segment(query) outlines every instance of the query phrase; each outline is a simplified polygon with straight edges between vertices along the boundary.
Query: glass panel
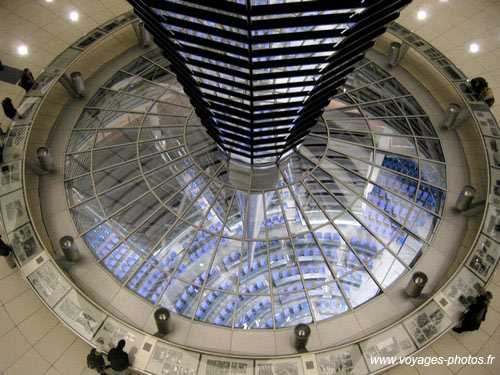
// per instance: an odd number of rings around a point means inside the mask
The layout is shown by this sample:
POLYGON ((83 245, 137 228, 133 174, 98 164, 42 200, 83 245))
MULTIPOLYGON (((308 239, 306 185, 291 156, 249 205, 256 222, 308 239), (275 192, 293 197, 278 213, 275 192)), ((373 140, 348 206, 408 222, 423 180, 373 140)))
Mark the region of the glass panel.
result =
POLYGON ((325 260, 323 252, 321 251, 311 233, 305 236, 294 237, 292 240, 303 277, 307 288, 315 288, 320 285, 331 282, 333 278, 332 274, 325 260))
POLYGON ((428 241, 431 237, 439 221, 438 217, 436 217, 430 213, 418 207, 414 207, 405 225, 408 228, 414 233, 418 235, 422 238, 428 241))
POLYGON ((388 154, 380 151, 377 151, 375 158, 375 164, 395 171, 409 176, 414 178, 418 178, 419 174, 419 170, 418 163, 417 159, 416 159, 388 154))
POLYGON ((195 320, 206 322, 223 326, 231 327, 233 322, 233 318, 235 302, 236 297, 232 294, 224 293, 220 291, 215 291, 205 290, 201 297, 201 301, 195 314, 195 320))
POLYGON ((414 117, 410 118, 407 118, 413 131, 416 136, 429 137, 438 137, 430 120, 428 117, 414 117))
POLYGON ((390 249, 409 267, 413 266, 414 264, 420 257, 426 249, 427 245, 421 240, 416 237, 406 230, 402 229, 397 235, 390 245, 390 249))
POLYGON ((305 178, 306 185, 309 191, 313 194, 315 199, 319 205, 329 218, 332 219, 340 215, 345 211, 341 203, 330 194, 317 180, 310 176, 305 178))
POLYGON ((272 309, 271 298, 267 296, 243 295, 238 295, 235 315, 234 326, 236 328, 250 329, 253 328, 272 328, 272 309))
POLYGON ((218 239, 217 237, 206 232, 201 231, 197 233, 185 254, 183 259, 176 271, 175 276, 179 278, 199 286, 203 285, 208 276, 207 274, 212 257, 212 255, 216 247, 218 239))
POLYGON ((70 213, 72 214, 75 225, 79 233, 85 232, 100 222, 101 222, 104 217, 102 210, 96 199, 93 199, 83 204, 70 209, 70 213))
POLYGON ((113 230, 112 226, 106 222, 101 224, 88 232, 82 237, 85 242, 89 248, 96 257, 99 260, 108 254, 122 239, 118 233, 113 230))
MULTIPOLYGON (((180 220, 172 226, 171 231, 163 238, 150 257, 150 261, 156 266, 166 272, 172 273, 183 256, 189 246, 191 241, 197 232, 197 229, 180 220)), ((179 268, 179 273, 181 273, 183 267, 179 268)))
POLYGON ((102 264, 117 278, 122 282, 126 280, 140 265, 143 261, 138 254, 130 245, 126 243, 122 243, 110 254, 102 261, 102 264))
POLYGON ((417 140, 419 152, 420 156, 425 158, 443 162, 445 161, 443 151, 440 144, 439 140, 427 139, 423 139, 421 138, 417 140))
POLYGON ((136 228, 136 226, 143 222, 150 214, 160 206, 160 204, 157 199, 152 193, 149 193, 140 198, 121 211, 110 218, 109 221, 117 232, 124 237, 125 237, 136 228))
POLYGON ((288 237, 288 233, 287 228, 285 223, 286 221, 280 205, 279 198, 278 199, 279 194, 273 191, 266 193, 266 226, 269 238, 279 238, 288 237))
POLYGON ((371 130, 375 133, 383 134, 400 135, 407 135, 412 136, 412 133, 407 123, 405 118, 382 118, 378 119, 370 119, 368 122, 371 130))
POLYGON ((421 184, 418 191, 416 203, 419 205, 436 214, 441 215, 444 209, 446 194, 445 192, 441 190, 422 183, 421 184))
POLYGON ((169 277, 164 273, 154 267, 149 263, 144 263, 129 281, 127 287, 144 298, 155 304, 161 295, 167 284, 169 277))
POLYGON ((424 181, 439 187, 446 189, 447 185, 446 180, 446 165, 429 161, 421 160, 421 179, 424 181))
MULTIPOLYGON (((403 197, 412 201, 414 200, 418 183, 417 181, 407 178, 402 175, 388 171, 388 170, 378 168, 374 168, 373 172, 370 179, 386 189, 391 191, 403 197)), ((377 186, 373 186, 371 190, 370 190, 373 196, 378 196, 382 197, 383 195, 381 191, 377 186)), ((396 212, 396 215, 399 215, 399 212, 396 212)), ((374 202, 376 205, 378 204, 374 202)))
POLYGON ((100 128, 115 128, 136 127, 140 126, 144 118, 144 114, 134 113, 115 111, 107 111, 100 125, 100 128))
POLYGON ((340 290, 335 282, 309 291, 308 292, 309 297, 312 304, 312 309, 316 321, 324 320, 343 313, 349 310, 349 308, 340 290))
POLYGON ((399 154, 414 156, 418 156, 417 155, 414 138, 407 137, 403 137, 383 136, 379 135, 374 137, 376 147, 383 150, 399 154))
POLYGON ((188 318, 192 318, 201 296, 201 289, 197 287, 176 279, 172 279, 167 287, 160 300, 159 305, 188 318))
POLYGON ((276 328, 279 328, 295 326, 300 323, 307 324, 312 322, 311 312, 304 292, 296 292, 298 293, 285 294, 274 296, 274 311, 276 328))
POLYGON ((345 274, 340 277, 340 281, 342 288, 352 307, 354 308, 362 304, 381 293, 381 291, 368 273, 364 269, 360 269, 345 274))
POLYGON ((92 179, 90 175, 82 177, 69 181, 65 182, 65 189, 68 199, 69 206, 73 206, 79 204, 88 199, 94 196, 95 192, 94 191, 92 179))
MULTIPOLYGON (((270 294, 270 282, 268 264, 268 251, 266 242, 258 242, 250 241, 244 243, 243 254, 241 261, 241 267, 239 273, 239 292, 243 294, 270 294)), ((227 273, 230 268, 234 268, 234 263, 230 254, 223 257, 223 262, 227 273)))
MULTIPOLYGON (((176 217, 165 208, 161 207, 158 211, 151 216, 147 221, 143 223, 129 239, 130 242, 133 243, 140 252, 143 257, 148 256, 153 250, 154 246, 158 243, 165 233, 169 231, 176 219, 176 217)), ((149 212, 153 214, 153 211, 149 212)))
POLYGON ((245 258, 242 257, 246 253, 246 249, 243 248, 243 242, 225 238, 221 238, 218 248, 212 263, 207 283, 207 287, 214 289, 220 289, 233 292, 236 291, 239 269, 241 265, 243 265, 245 258), (221 273, 224 269, 225 270, 230 272, 221 273))

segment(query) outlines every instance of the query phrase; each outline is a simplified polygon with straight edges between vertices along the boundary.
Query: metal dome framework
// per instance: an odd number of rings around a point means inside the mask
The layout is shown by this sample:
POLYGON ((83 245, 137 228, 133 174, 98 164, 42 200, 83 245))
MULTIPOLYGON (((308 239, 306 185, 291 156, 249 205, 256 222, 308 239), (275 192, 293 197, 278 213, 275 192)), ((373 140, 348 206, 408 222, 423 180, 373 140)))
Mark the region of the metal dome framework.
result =
POLYGON ((187 318, 236 328, 279 328, 328 319, 355 308, 381 293, 413 266, 431 240, 443 210, 446 193, 446 169, 439 140, 428 117, 412 96, 392 77, 373 63, 363 59, 348 78, 339 95, 330 102, 323 117, 314 127, 300 148, 294 150, 287 163, 280 165, 280 176, 275 188, 267 191, 238 190, 231 185, 228 175, 229 161, 206 133, 160 50, 155 50, 133 62, 119 72, 89 101, 70 137, 65 164, 65 184, 69 207, 78 232, 100 264, 114 275, 117 281, 151 303, 162 305, 187 318), (250 231, 244 221, 251 202, 250 196, 262 202, 256 231, 250 231))

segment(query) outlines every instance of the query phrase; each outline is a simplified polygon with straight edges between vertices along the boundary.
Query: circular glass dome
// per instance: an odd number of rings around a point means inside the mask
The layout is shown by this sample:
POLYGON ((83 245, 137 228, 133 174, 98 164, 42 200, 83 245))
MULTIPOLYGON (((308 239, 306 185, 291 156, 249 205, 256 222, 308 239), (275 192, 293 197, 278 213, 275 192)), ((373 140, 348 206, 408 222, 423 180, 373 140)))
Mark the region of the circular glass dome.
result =
POLYGON ((182 89, 158 49, 139 58, 121 70, 88 102, 72 132, 68 146, 64 171, 67 199, 76 228, 97 260, 122 284, 141 297, 190 319, 236 328, 278 328, 324 320, 353 309, 383 292, 415 263, 431 240, 445 205, 446 173, 442 148, 429 118, 411 95, 391 76, 375 64, 365 59, 352 74, 299 149, 277 168, 267 183, 273 183, 269 189, 242 188, 237 175, 224 155, 206 134, 182 89))

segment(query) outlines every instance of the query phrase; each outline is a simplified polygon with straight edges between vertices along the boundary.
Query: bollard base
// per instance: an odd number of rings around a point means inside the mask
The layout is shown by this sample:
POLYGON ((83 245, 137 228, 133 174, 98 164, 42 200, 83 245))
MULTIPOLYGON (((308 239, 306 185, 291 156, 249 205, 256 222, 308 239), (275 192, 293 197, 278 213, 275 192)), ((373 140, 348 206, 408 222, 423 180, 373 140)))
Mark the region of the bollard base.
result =
POLYGON ((153 336, 161 339, 165 338, 167 335, 167 333, 157 332, 154 334, 153 335, 153 336))
POLYGON ((76 264, 76 262, 69 261, 63 256, 57 256, 59 257, 55 257, 54 259, 59 266, 64 270, 66 271, 76 264))
POLYGON ((304 347, 295 347, 296 351, 299 353, 308 353, 309 351, 304 347))

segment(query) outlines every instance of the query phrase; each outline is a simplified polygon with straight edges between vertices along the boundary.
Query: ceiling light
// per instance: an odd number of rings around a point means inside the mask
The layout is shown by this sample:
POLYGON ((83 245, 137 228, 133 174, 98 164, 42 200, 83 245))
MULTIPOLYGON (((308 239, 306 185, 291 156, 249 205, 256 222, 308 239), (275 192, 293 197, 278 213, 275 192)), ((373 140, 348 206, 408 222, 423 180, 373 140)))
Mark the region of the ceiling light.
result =
POLYGON ((420 10, 419 12, 418 10, 417 17, 419 20, 423 20, 427 18, 427 12, 424 10, 420 10))
POLYGON ((46 0, 46 2, 51 3, 54 1, 52 0, 46 0))
POLYGON ((477 53, 479 50, 479 45, 476 43, 472 43, 471 45, 470 43, 469 51, 472 53, 477 53))
POLYGON ((28 47, 25 45, 20 45, 17 49, 18 54, 22 56, 27 55, 28 53, 28 47))
POLYGON ((75 11, 73 11, 69 13, 69 16, 70 20, 75 22, 78 21, 79 17, 79 13, 75 11))

